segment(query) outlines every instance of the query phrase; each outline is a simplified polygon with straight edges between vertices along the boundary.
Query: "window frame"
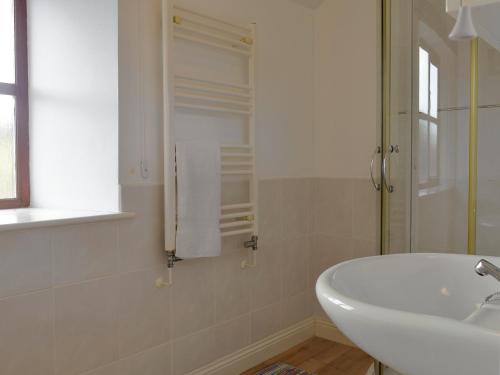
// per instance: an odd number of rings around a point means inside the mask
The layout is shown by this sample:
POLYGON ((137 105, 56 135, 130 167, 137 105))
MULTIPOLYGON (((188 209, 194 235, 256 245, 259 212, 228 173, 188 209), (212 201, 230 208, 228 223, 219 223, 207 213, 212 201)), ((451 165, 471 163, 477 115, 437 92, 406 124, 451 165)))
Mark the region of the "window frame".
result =
POLYGON ((16 167, 16 198, 10 199, 0 199, 0 209, 19 208, 30 206, 29 162, 29 112, 28 89, 28 57, 27 34, 27 9, 26 0, 14 0, 15 54, 15 83, 12 84, 0 82, 0 95, 9 95, 14 97, 16 102, 16 167))

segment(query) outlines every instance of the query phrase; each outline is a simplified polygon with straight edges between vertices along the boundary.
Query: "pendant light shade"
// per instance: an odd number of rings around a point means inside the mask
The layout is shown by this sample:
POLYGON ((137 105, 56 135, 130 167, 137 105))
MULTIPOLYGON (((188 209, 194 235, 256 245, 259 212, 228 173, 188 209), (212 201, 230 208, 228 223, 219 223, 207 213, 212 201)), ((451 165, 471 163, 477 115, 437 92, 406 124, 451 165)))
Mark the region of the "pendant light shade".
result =
POLYGON ((459 7, 458 16, 454 27, 449 36, 450 40, 463 41, 470 40, 479 37, 473 23, 471 11, 471 7, 467 5, 459 7))

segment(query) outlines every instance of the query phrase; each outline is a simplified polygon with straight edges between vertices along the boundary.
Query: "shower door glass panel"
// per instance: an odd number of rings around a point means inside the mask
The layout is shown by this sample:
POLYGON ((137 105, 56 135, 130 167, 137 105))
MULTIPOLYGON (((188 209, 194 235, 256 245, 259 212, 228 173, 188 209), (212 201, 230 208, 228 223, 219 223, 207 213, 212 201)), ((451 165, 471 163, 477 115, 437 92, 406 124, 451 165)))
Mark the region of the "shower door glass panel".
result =
POLYGON ((390 178, 395 190, 386 194, 388 203, 385 211, 388 218, 384 221, 386 239, 384 243, 385 253, 412 252, 445 252, 466 253, 467 245, 469 98, 469 43, 451 41, 448 36, 455 22, 454 18, 447 14, 445 0, 392 0, 391 7, 390 125, 384 129, 390 140, 386 143, 399 146, 399 153, 390 154, 390 178))
POLYGON ((412 130, 412 47, 412 0, 394 0, 389 2, 390 6, 390 96, 390 123, 385 125, 384 136, 386 143, 398 147, 399 152, 386 155, 390 163, 390 179, 395 191, 389 192, 384 186, 384 213, 385 217, 384 224, 385 239, 384 244, 384 254, 410 252, 411 224, 411 195, 412 191, 411 182, 412 170, 411 166, 412 130))
POLYGON ((468 168, 469 108, 469 43, 458 43, 447 38, 455 21, 446 11, 446 0, 413 0, 412 21, 413 81, 413 94, 412 143, 411 244, 410 248, 412 252, 448 252, 465 253, 467 248, 468 168))
MULTIPOLYGON (((478 47, 478 167, 477 212, 476 223, 477 227, 476 248, 476 254, 500 256, 500 127, 500 40, 491 39, 487 41, 480 38, 478 47)), ((485 6, 481 11, 490 13, 493 11, 500 12, 500 5, 485 6)), ((482 29, 481 18, 477 17, 478 21, 478 27, 482 29)))

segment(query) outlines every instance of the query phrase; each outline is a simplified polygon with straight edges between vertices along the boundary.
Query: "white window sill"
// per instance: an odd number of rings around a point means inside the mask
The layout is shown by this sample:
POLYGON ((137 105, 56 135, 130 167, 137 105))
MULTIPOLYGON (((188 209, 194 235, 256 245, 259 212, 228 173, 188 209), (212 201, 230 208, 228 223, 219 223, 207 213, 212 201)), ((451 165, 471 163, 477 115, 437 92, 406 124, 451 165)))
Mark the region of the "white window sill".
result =
POLYGON ((54 226, 94 222, 116 220, 131 218, 135 216, 135 213, 119 212, 104 212, 94 211, 72 210, 51 209, 39 208, 23 208, 19 209, 12 209, 0 210, 0 231, 15 230, 33 228, 54 226))

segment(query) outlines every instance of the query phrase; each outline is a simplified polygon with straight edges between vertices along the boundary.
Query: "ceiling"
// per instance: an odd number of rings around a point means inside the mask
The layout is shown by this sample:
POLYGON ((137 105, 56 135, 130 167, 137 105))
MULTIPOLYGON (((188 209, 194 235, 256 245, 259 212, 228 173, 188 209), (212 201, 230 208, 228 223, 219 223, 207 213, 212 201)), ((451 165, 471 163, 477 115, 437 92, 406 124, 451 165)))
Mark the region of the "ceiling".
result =
POLYGON ((314 9, 320 6, 325 0, 290 0, 296 3, 300 4, 308 8, 314 9))

